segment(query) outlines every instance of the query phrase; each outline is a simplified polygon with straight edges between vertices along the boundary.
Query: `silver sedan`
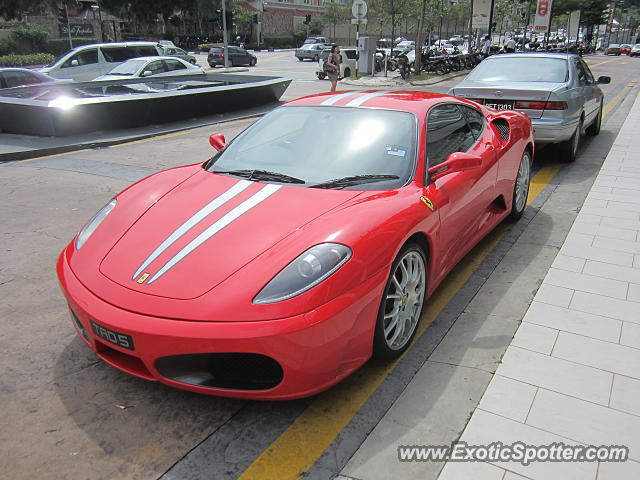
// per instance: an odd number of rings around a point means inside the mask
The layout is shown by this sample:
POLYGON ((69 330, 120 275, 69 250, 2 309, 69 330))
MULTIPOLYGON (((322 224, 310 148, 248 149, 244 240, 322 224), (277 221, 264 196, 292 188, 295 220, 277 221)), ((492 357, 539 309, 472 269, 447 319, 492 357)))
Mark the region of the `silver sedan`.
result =
POLYGON ((482 61, 465 79, 450 90, 450 94, 470 99, 499 110, 517 110, 527 114, 532 121, 535 141, 540 144, 551 143, 559 145, 567 162, 575 160, 581 134, 594 135, 599 134, 603 111, 603 94, 598 84, 610 83, 610 77, 603 76, 595 80, 588 66, 578 55, 557 53, 518 53, 491 56, 482 61))

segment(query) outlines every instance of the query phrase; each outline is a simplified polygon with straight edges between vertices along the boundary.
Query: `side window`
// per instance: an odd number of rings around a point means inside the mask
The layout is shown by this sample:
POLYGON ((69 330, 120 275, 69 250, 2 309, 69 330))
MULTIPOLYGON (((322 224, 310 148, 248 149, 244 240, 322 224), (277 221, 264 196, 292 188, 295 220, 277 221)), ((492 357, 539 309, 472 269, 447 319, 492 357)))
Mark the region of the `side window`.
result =
POLYGON ((4 74, 5 80, 8 88, 32 84, 40 83, 42 81, 35 75, 31 74, 27 72, 13 71, 5 71, 4 74))
POLYGON ((61 68, 71 67, 76 65, 74 65, 74 59, 77 63, 77 66, 83 65, 94 64, 98 62, 98 49, 89 49, 80 52, 71 57, 63 64, 61 68))
POLYGON ((165 62, 167 66, 168 71, 182 70, 187 68, 186 66, 177 60, 165 60, 165 62))
POLYGON ((133 58, 145 56, 158 56, 159 54, 157 49, 153 46, 138 46, 140 47, 129 48, 134 51, 131 53, 129 58, 133 58))
POLYGON ((582 67, 587 77, 589 83, 595 83, 595 79, 587 64, 581 59, 579 59, 579 63, 582 67))
POLYGON ((144 69, 144 71, 151 71, 153 75, 160 73, 162 73, 166 71, 165 66, 161 60, 157 60, 159 61, 154 61, 148 64, 144 69))
POLYGON ((186 55, 186 52, 184 50, 180 49, 175 49, 174 52, 174 54, 181 55, 186 55))
POLYGON ((587 74, 577 58, 574 59, 574 64, 576 71, 577 78, 580 85, 586 85, 589 83, 587 74))
POLYGON ((433 166, 443 162, 454 152, 462 152, 466 151, 475 143, 475 139, 465 117, 457 106, 453 104, 444 104, 435 106, 429 111, 427 119, 426 145, 428 165, 433 166))
POLYGON ((112 63, 118 63, 123 62, 129 59, 129 53, 126 47, 102 47, 101 50, 104 56, 106 61, 112 63))
POLYGON ((347 50, 346 53, 346 57, 349 59, 356 59, 357 53, 355 50, 347 50))
POLYGON ((484 129, 485 119, 483 115, 475 109, 471 107, 463 105, 457 105, 460 109, 465 117, 468 123, 472 133, 475 140, 479 139, 484 129))

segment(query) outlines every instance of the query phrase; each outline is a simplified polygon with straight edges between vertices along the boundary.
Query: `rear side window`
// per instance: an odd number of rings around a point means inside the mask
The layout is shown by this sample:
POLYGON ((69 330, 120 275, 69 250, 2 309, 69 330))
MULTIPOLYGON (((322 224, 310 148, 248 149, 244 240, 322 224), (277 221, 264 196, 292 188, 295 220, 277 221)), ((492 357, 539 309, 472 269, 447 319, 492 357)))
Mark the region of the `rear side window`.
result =
POLYGON ((126 47, 102 47, 101 50, 104 56, 106 61, 112 63, 118 63, 126 61, 130 58, 130 53, 126 47))
POLYGON ((479 139, 483 131, 484 127, 485 120, 483 115, 475 109, 471 107, 463 105, 457 105, 460 109, 465 117, 468 123, 473 135, 476 140, 479 139))
POLYGON ((157 60, 159 61, 154 61, 148 64, 144 69, 144 71, 151 71, 153 75, 167 71, 163 61, 161 60, 157 60))
POLYGON ((445 104, 435 106, 429 111, 427 119, 427 130, 426 137, 428 165, 433 166, 437 165, 445 161, 453 152, 466 152, 474 144, 476 140, 466 119, 459 108, 453 104, 445 104))
POLYGON ((356 59, 357 57, 357 52, 354 50, 346 50, 345 53, 347 58, 350 59, 356 59))
POLYGON ((23 85, 35 84, 43 82, 35 75, 27 72, 13 71, 6 71, 3 73, 7 88, 15 87, 23 85))
POLYGON ((177 60, 165 60, 165 62, 167 66, 168 71, 182 70, 187 68, 186 66, 177 60))
POLYGON ((133 51, 130 57, 131 58, 146 56, 158 56, 159 54, 157 49, 153 46, 138 46, 134 47, 127 47, 133 51))
POLYGON ((62 66, 62 68, 73 67, 74 60, 77 61, 77 66, 92 64, 98 63, 98 52, 97 48, 93 48, 95 49, 90 49, 79 52, 68 59, 62 66))

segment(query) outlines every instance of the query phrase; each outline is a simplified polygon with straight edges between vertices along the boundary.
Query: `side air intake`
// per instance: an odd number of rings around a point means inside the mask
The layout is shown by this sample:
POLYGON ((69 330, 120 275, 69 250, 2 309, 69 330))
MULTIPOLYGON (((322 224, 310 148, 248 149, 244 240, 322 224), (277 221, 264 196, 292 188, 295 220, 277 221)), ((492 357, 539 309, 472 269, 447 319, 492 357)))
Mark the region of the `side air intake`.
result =
POLYGON ((508 122, 505 119, 499 118, 495 120, 494 119, 493 124, 499 132, 501 140, 506 143, 509 139, 510 133, 510 127, 508 122))

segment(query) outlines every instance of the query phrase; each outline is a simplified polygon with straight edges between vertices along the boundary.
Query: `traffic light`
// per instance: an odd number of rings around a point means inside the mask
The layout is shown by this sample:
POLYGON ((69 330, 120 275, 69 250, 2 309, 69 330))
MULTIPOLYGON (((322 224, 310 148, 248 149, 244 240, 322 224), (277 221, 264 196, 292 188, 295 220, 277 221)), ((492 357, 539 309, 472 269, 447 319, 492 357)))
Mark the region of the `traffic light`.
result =
POLYGON ((216 13, 214 21, 219 25, 222 26, 223 22, 223 13, 222 9, 218 9, 214 12, 216 13))
POLYGON ((258 20, 258 14, 256 13, 255 12, 252 16, 252 22, 253 24, 257 24, 259 23, 258 20))
POLYGON ((57 18, 59 23, 63 25, 67 25, 68 21, 68 18, 66 8, 63 7, 58 9, 58 14, 57 18))
POLYGON ((233 21, 235 12, 232 10, 226 10, 226 20, 227 28, 229 28, 233 25, 233 21))
POLYGON ((311 22, 311 18, 313 17, 309 14, 308 13, 305 17, 305 21, 303 22, 305 25, 309 25, 311 22))

